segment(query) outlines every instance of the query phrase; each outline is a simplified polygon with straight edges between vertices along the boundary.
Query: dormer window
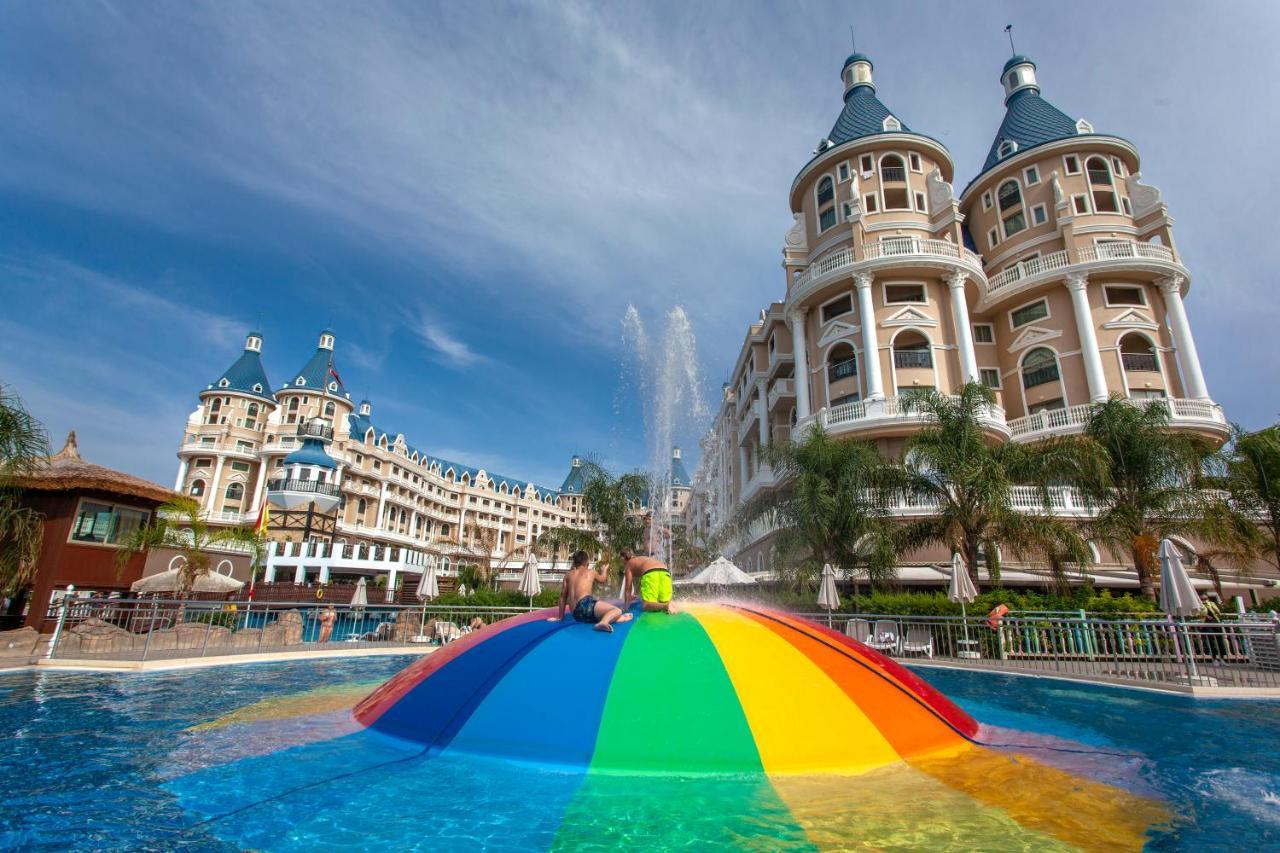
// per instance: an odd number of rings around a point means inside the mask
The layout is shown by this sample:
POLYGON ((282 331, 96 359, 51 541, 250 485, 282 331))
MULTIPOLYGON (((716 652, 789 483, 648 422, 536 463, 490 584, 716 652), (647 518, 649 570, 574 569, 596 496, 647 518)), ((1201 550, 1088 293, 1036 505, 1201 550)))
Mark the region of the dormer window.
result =
POLYGON ((229 387, 229 382, 226 378, 222 378, 218 383, 220 388, 224 388, 229 387))
POLYGON ((1093 133, 1093 127, 1090 122, 1082 118, 1076 122, 1076 130, 1078 134, 1088 134, 1093 133))
POLYGON ((884 119, 882 126, 884 131, 900 131, 902 126, 900 121, 893 116, 889 116, 884 119))
POLYGON ((253 391, 259 393, 263 392, 263 387, 261 383, 255 383, 253 386, 253 391))
POLYGON ((1004 140, 999 144, 997 151, 998 158, 1002 159, 1011 155, 1017 151, 1018 147, 1016 141, 1010 140, 1004 140))
POLYGON ((336 381, 331 381, 328 386, 328 390, 332 392, 336 392, 338 388, 336 381))
POLYGON ((296 386, 301 387, 305 386, 306 382, 303 377, 300 376, 296 378, 295 383, 296 386))

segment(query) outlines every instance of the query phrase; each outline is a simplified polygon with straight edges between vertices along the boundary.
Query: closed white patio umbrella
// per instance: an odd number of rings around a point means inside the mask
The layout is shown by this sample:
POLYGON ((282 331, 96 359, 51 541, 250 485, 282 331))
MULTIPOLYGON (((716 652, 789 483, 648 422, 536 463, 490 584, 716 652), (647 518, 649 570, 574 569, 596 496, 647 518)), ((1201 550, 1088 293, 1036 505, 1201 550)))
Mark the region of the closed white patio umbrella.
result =
POLYGON ((960 603, 962 608, 963 647, 958 653, 958 657, 973 658, 979 657, 979 653, 971 648, 972 644, 968 634, 966 605, 976 599, 978 592, 970 577, 959 553, 953 553, 951 568, 951 576, 948 589, 948 598, 953 602, 960 603))
POLYGON ((818 606, 828 611, 828 625, 830 628, 832 622, 831 611, 840 608, 840 599, 836 588, 834 568, 828 563, 823 566, 821 582, 817 602, 818 606))
POLYGON ((529 605, 532 609, 532 599, 542 592, 542 586, 539 575, 539 560, 531 550, 524 564, 523 571, 518 590, 529 597, 529 605))
MULTIPOLYGON (((1161 540, 1158 553, 1161 567, 1160 602, 1163 611, 1173 619, 1181 619, 1197 615, 1202 609, 1201 601, 1185 569, 1180 552, 1170 540, 1166 538, 1161 540)), ((1198 678, 1193 650, 1189 638, 1185 634, 1185 626, 1175 625, 1175 640, 1180 634, 1186 649, 1188 666, 1193 684, 1198 678)))
POLYGON ((420 577, 419 583, 416 590, 415 595, 423 604, 419 635, 415 638, 415 642, 424 642, 429 638, 425 638, 425 621, 426 603, 439 596, 439 589, 436 574, 436 559, 433 555, 428 557, 420 577))

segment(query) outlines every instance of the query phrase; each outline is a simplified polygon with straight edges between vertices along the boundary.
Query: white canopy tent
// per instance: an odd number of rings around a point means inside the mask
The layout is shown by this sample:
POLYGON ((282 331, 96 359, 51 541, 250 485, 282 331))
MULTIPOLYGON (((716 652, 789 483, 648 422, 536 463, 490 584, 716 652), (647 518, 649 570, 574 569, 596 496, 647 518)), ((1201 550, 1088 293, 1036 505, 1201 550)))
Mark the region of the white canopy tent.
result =
POLYGON ((684 586, 727 586, 753 584, 757 582, 754 578, 742 570, 725 557, 721 556, 691 576, 674 581, 675 585, 684 586))

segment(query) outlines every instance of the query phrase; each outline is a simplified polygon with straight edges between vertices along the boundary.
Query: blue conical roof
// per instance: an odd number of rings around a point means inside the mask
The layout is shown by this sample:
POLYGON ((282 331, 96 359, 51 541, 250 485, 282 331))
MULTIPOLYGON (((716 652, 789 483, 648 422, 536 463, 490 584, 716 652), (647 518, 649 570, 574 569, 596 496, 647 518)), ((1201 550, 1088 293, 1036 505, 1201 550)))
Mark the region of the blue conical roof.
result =
POLYGON ((1037 90, 1029 88, 1014 93, 1009 99, 1005 116, 994 139, 981 172, 986 172, 1002 159, 999 155, 1000 146, 1007 141, 1016 142, 1016 151, 1020 152, 1042 144, 1077 135, 1076 121, 1043 98, 1037 90))
MULTIPOLYGON (((275 398, 271 391, 271 387, 262 362, 260 352, 246 345, 246 349, 234 363, 213 383, 209 387, 213 389, 236 391, 256 396, 274 402, 275 398)), ((261 336, 255 332, 250 334, 249 338, 261 340, 261 336)))
POLYGON ((691 480, 677 450, 672 459, 671 464, 671 482, 674 487, 681 488, 687 488, 691 486, 691 480))
POLYGON ((302 446, 285 457, 283 461, 283 465, 299 464, 315 466, 330 469, 336 469, 336 463, 327 453, 322 442, 314 438, 305 438, 302 446))
POLYGON ((828 137, 835 146, 858 138, 890 132, 912 132, 900 119, 901 131, 885 131, 884 120, 894 114, 877 98, 873 85, 861 84, 851 88, 845 97, 845 105, 828 137))
POLYGON ((341 395, 345 394, 345 389, 341 381, 329 373, 333 360, 333 352, 325 347, 318 347, 315 353, 287 384, 292 388, 305 388, 315 390, 328 389, 330 393, 341 395), (336 384, 336 388, 332 389, 327 388, 332 383, 336 384))
POLYGON ((582 472, 581 461, 578 457, 574 457, 571 463, 571 469, 559 490, 560 494, 569 495, 582 495, 585 485, 585 479, 582 472))

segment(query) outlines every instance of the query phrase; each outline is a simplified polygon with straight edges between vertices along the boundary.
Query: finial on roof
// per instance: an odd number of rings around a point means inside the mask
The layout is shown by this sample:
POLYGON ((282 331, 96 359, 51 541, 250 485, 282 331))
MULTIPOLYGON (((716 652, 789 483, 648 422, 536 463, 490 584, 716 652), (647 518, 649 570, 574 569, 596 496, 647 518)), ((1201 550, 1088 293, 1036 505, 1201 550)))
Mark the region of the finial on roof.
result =
POLYGON ((1017 54, 1012 35, 1013 24, 1007 24, 1003 31, 1008 35, 1011 51, 1011 56, 1016 56, 1017 54))
POLYGON ((57 460, 73 460, 80 461, 82 458, 78 450, 78 445, 75 431, 71 430, 68 434, 64 447, 56 454, 51 458, 57 460))
POLYGON ((845 97, 857 87, 866 86, 874 92, 875 88, 872 77, 873 65, 868 56, 855 50, 845 61, 841 74, 845 87, 845 97))

